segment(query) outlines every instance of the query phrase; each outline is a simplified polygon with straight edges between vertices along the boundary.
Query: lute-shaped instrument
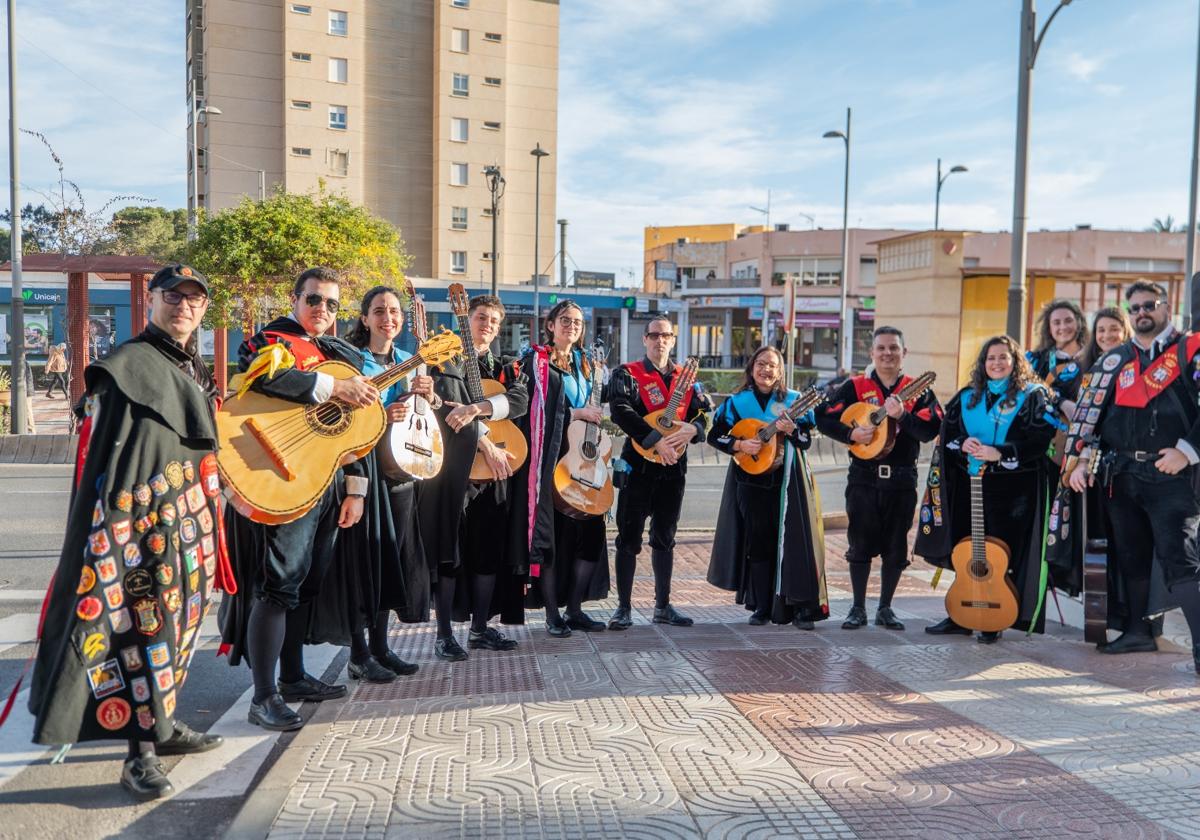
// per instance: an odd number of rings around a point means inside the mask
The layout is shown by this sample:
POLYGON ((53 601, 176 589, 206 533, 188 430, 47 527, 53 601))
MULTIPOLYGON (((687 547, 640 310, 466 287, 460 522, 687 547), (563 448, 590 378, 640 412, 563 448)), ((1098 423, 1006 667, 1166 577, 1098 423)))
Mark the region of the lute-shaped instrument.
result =
MULTIPOLYGON (((873 460, 886 457, 894 447, 898 428, 897 423, 888 416, 884 406, 859 401, 846 408, 840 418, 842 424, 851 428, 865 427, 874 429, 874 437, 865 443, 853 443, 848 446, 852 454, 863 460, 873 460)), ((936 379, 936 374, 931 371, 926 371, 893 394, 902 403, 906 403, 918 397, 931 387, 936 379)))
MULTIPOLYGON (((645 422, 665 437, 680 428, 690 427, 691 424, 678 418, 678 412, 694 383, 699 366, 699 359, 693 356, 689 356, 679 373, 675 377, 667 407, 647 413, 644 417, 645 422)), ((656 464, 664 464, 663 460, 653 447, 645 448, 639 442, 630 440, 634 447, 646 460, 656 464)), ((681 455, 687 450, 688 442, 674 445, 676 456, 681 455)))
MULTIPOLYGON (((775 470, 783 463, 784 448, 780 446, 778 420, 769 422, 754 418, 744 418, 734 425, 730 432, 731 436, 741 440, 757 439, 763 444, 757 453, 736 452, 733 457, 735 462, 745 473, 757 475, 775 470)), ((823 403, 826 398, 822 392, 811 386, 802 392, 782 414, 793 422, 807 412, 823 403)))

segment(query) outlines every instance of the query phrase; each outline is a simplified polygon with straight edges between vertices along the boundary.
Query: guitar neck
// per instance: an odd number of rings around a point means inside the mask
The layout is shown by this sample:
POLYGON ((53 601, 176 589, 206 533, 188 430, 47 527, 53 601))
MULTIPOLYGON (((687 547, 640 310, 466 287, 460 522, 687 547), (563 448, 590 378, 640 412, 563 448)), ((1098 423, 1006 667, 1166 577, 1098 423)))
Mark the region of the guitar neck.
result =
POLYGON ((477 352, 474 345, 466 315, 456 313, 463 345, 463 353, 465 361, 465 375, 469 395, 472 403, 480 402, 484 399, 477 352))
MULTIPOLYGON (((822 401, 820 395, 814 392, 808 392, 800 396, 782 415, 793 421, 822 401)), ((759 430, 757 437, 765 443, 771 439, 775 434, 779 433, 778 418, 759 430)))
POLYGON ((371 381, 379 391, 383 391, 425 363, 423 357, 418 354, 405 361, 394 365, 373 377, 371 381))
MULTIPOLYGON (((922 394, 933 383, 933 378, 927 373, 918 377, 893 394, 902 404, 914 399, 922 394)), ((881 406, 870 413, 870 420, 873 425, 877 426, 881 424, 886 416, 886 409, 881 406)))
POLYGON ((983 475, 970 475, 972 557, 975 561, 982 561, 986 558, 985 523, 983 501, 983 475))

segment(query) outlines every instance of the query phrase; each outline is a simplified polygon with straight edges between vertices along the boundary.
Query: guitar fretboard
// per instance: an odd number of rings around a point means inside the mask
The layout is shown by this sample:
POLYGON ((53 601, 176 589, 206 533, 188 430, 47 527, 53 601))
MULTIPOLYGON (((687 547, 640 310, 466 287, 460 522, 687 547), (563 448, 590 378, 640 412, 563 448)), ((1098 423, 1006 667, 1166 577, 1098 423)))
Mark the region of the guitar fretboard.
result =
POLYGON ((471 334, 466 313, 456 313, 463 345, 463 353, 465 361, 465 375, 471 403, 479 402, 484 399, 477 353, 471 334))
MULTIPOLYGON (((903 404, 922 394, 932 384, 936 377, 932 372, 926 372, 916 378, 893 395, 903 404)), ((870 418, 873 425, 879 425, 886 416, 886 409, 882 405, 871 413, 870 418)))
POLYGON ((970 475, 971 520, 972 566, 980 575, 987 574, 985 519, 983 503, 983 475, 970 475))
MULTIPOLYGON (((824 397, 821 393, 810 387, 796 399, 783 415, 794 421, 800 416, 823 401, 824 397)), ((778 431, 778 419, 758 430, 756 437, 764 443, 770 440, 778 431)))

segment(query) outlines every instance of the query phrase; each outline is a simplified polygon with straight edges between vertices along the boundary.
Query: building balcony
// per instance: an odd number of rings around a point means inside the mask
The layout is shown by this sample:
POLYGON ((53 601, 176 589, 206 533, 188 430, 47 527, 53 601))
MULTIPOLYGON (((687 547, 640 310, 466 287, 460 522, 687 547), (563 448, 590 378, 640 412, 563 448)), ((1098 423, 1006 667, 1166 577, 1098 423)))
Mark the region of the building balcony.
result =
POLYGON ((682 278, 674 283, 676 291, 681 295, 686 295, 690 293, 711 293, 715 291, 727 292, 761 292, 761 277, 753 277, 721 278, 712 277, 696 278, 682 278))

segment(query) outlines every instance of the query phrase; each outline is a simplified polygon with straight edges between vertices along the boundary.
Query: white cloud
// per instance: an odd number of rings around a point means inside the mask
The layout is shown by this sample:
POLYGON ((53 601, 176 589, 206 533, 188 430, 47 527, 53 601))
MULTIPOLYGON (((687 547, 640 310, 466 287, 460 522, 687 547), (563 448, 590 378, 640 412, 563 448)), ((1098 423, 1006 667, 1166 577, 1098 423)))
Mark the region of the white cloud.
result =
POLYGON ((1091 82, 1093 78, 1105 63, 1103 59, 1095 55, 1085 56, 1078 52, 1072 51, 1061 57, 1060 64, 1067 74, 1078 80, 1086 83, 1091 82))

